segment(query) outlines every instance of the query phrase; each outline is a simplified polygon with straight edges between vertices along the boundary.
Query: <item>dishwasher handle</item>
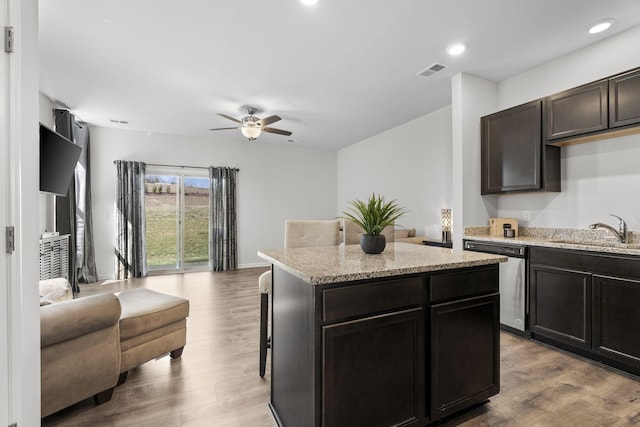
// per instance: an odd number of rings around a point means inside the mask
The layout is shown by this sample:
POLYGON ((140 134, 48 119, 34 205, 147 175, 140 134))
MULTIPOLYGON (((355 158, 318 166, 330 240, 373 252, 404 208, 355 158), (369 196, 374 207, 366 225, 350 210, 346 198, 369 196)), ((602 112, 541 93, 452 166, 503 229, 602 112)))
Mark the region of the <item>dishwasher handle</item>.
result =
POLYGON ((526 247, 517 245, 505 245, 497 243, 483 243, 468 241, 464 241, 464 249, 474 251, 508 256, 510 257, 525 258, 526 254, 526 247))

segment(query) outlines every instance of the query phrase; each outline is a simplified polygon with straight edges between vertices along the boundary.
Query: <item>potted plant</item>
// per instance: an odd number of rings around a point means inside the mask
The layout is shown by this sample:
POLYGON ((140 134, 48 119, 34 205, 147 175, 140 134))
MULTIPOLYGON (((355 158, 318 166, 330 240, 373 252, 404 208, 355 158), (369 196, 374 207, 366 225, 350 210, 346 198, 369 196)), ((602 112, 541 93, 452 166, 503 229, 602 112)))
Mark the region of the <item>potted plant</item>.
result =
POLYGON ((378 254, 382 252, 386 245, 386 240, 385 236, 381 234, 384 228, 394 223, 399 217, 405 213, 405 209, 397 205, 395 201, 385 202, 384 198, 373 193, 366 202, 357 199, 350 202, 351 207, 349 212, 343 212, 344 218, 352 221, 357 224, 363 229, 365 234, 361 235, 360 244, 362 249, 365 253, 372 254, 378 254))

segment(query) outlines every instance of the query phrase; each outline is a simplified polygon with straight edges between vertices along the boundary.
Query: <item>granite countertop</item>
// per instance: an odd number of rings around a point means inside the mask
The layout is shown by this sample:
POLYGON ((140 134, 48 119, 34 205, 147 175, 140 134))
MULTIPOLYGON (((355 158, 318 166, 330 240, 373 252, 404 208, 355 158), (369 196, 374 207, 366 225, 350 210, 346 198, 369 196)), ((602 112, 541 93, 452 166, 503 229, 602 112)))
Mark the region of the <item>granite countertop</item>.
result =
POLYGON ((571 229, 524 227, 519 230, 520 234, 518 237, 510 238, 491 236, 488 231, 488 227, 466 227, 464 239, 479 241, 501 243, 508 243, 518 245, 557 248, 627 255, 640 255, 640 242, 636 233, 630 233, 630 243, 620 243, 615 236, 605 233, 600 230, 591 230, 571 229))
POLYGON ((260 257, 281 268, 308 283, 317 285, 435 271, 493 264, 507 261, 507 257, 476 252, 463 251, 405 243, 388 243, 383 253, 376 255, 366 255, 358 245, 287 249, 273 249, 257 251, 260 257))

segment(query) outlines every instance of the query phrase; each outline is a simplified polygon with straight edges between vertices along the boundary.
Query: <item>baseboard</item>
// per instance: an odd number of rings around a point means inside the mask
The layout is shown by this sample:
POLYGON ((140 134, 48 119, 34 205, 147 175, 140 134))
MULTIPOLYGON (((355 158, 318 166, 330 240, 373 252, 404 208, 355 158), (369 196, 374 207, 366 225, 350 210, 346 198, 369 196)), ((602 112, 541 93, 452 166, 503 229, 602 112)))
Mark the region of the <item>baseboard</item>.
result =
POLYGON ((268 267, 272 264, 265 262, 261 262, 257 263, 253 263, 239 264, 238 267, 240 269, 250 268, 263 267, 268 267))
MULTIPOLYGON (((257 263, 250 263, 240 264, 238 265, 238 269, 245 269, 261 267, 270 267, 271 264, 266 262, 261 262, 257 263)), ((115 275, 111 274, 112 275, 99 275, 98 278, 99 281, 111 280, 115 280, 115 275)), ((175 272, 176 274, 180 272, 175 272)))

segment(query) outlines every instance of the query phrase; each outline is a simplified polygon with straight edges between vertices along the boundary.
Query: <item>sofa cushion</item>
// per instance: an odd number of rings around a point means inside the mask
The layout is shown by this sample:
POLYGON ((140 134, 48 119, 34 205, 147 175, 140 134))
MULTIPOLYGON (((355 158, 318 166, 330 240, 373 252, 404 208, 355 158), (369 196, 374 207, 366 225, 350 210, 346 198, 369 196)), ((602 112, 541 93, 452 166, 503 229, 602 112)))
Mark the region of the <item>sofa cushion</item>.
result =
POLYGON ((39 280, 39 291, 41 299, 41 305, 47 305, 53 303, 71 300, 73 299, 73 293, 70 284, 66 278, 55 278, 51 279, 39 280))
POLYGON ((120 340, 123 341, 179 321, 189 316, 189 301, 183 298, 169 295, 142 288, 133 290, 122 292, 118 294, 122 307, 122 315, 120 319, 120 340))
MULTIPOLYGON (((364 230, 359 225, 352 221, 348 219, 342 219, 343 237, 343 244, 347 245, 360 243, 360 237, 364 234, 364 230)), ((395 242, 394 224, 391 224, 383 229, 381 234, 384 235, 387 243, 395 242)))
POLYGON ((394 236, 396 240, 399 239, 401 239, 409 237, 409 230, 405 229, 396 229, 394 232, 394 236))

